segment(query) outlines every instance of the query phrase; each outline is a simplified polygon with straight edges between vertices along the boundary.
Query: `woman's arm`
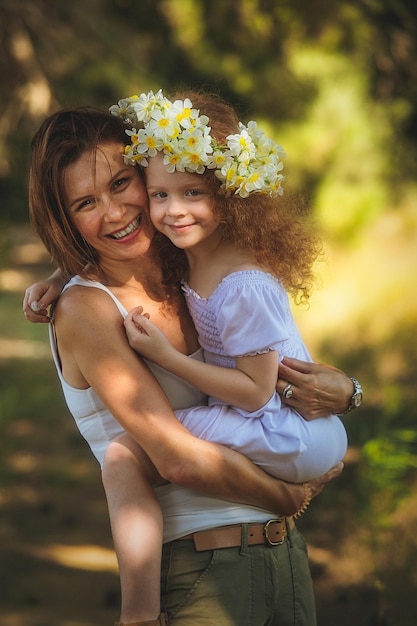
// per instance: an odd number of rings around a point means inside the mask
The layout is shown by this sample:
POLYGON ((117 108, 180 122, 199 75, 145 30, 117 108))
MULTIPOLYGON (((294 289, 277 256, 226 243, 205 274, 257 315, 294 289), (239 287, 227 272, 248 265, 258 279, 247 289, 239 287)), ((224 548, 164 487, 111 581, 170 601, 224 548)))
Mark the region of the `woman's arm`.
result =
POLYGON ((354 389, 353 381, 342 371, 329 365, 307 362, 292 358, 285 357, 280 365, 278 374, 279 378, 276 386, 278 393, 282 394, 289 382, 292 386, 292 397, 283 399, 284 402, 298 411, 304 418, 309 420, 334 414, 342 414, 348 409, 354 389))
MULTIPOLYGON (((341 414, 348 408, 353 391, 353 383, 344 372, 328 365, 301 361, 296 359, 284 358, 280 364, 277 391, 281 394, 288 382, 293 385, 293 395, 291 399, 282 400, 293 407, 306 419, 313 419, 333 414, 341 414)), ((23 307, 24 314, 27 320, 35 323, 40 322, 48 323, 47 307, 58 298, 65 281, 58 269, 52 276, 44 281, 36 283, 27 288, 24 296, 23 307), (41 310, 35 313, 30 306, 34 301, 38 303, 41 310)))
POLYGON ((57 269, 53 274, 44 281, 36 283, 26 289, 23 301, 23 310, 25 318, 29 321, 34 322, 47 323, 51 320, 48 315, 48 308, 53 302, 57 300, 66 282, 61 270, 57 269))
MULTIPOLYGON (((129 434, 135 439, 148 455, 162 477, 171 482, 197 490, 208 495, 239 503, 249 504, 279 514, 291 515, 298 510, 304 500, 304 489, 302 485, 290 485, 270 477, 240 454, 221 446, 198 439, 186 430, 176 419, 165 395, 146 366, 129 347, 120 315, 106 294, 81 287, 72 289, 62 295, 56 308, 55 321, 64 373, 75 364, 85 381, 85 386, 91 385, 111 412, 129 434)), ((316 482, 313 489, 319 491, 323 483, 316 482)))
POLYGON ((235 405, 246 411, 254 411, 263 406, 273 394, 276 384, 276 374, 278 366, 278 355, 276 351, 271 350, 265 353, 252 356, 236 358, 236 368, 227 368, 213 365, 191 359, 174 348, 164 333, 148 319, 146 315, 142 315, 136 310, 132 310, 125 319, 125 327, 130 346, 143 356, 186 381, 206 394, 217 398, 231 405, 235 405))

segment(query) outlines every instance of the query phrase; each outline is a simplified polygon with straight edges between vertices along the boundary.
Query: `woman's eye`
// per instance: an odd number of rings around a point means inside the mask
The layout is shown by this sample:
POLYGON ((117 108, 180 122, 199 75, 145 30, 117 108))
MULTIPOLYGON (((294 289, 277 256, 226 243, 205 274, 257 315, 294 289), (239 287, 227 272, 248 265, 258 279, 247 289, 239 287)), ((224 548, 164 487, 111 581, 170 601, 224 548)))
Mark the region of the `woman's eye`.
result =
POLYGON ((94 203, 94 199, 86 199, 79 203, 75 208, 75 212, 79 212, 84 210, 88 210, 94 203))
POLYGON ((128 181, 130 179, 126 177, 122 177, 124 178, 117 179, 114 183, 114 188, 117 189, 124 186, 128 181))

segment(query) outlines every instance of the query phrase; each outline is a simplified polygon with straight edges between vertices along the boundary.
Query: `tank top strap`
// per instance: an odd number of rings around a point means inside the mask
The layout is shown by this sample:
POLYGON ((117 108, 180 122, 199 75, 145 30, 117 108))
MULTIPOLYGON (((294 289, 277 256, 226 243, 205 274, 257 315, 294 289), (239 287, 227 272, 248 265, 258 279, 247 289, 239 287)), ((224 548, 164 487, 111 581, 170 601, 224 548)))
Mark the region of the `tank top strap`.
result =
POLYGON ((97 281, 85 279, 77 275, 75 276, 64 286, 63 291, 64 291, 72 286, 76 285, 101 289, 107 293, 112 299, 117 307, 123 318, 126 318, 128 312, 122 304, 118 299, 112 292, 108 287, 97 281))

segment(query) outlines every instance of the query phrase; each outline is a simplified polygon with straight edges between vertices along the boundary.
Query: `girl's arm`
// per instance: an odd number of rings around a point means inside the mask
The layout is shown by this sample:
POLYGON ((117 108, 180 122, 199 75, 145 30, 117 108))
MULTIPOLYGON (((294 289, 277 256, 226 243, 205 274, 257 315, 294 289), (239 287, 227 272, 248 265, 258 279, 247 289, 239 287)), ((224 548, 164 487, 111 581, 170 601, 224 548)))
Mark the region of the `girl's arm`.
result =
POLYGON ((23 310, 25 318, 29 321, 34 322, 48 323, 50 319, 48 315, 48 307, 57 300, 66 282, 67 282, 61 270, 57 269, 53 274, 44 281, 36 283, 26 289, 23 301, 23 310))
POLYGON ((129 313, 125 321, 125 326, 130 346, 146 358, 178 376, 207 394, 249 412, 255 411, 267 402, 275 390, 278 365, 278 352, 271 350, 264 354, 236 358, 236 369, 217 366, 194 360, 178 351, 173 347, 163 332, 152 323, 145 315, 140 315, 136 309, 129 313))
MULTIPOLYGON (((201 440, 195 437, 178 422, 165 395, 146 366, 129 347, 120 315, 107 295, 96 290, 75 287, 63 294, 58 302, 55 313, 55 321, 64 373, 69 363, 75 364, 84 381, 81 386, 92 386, 101 399, 121 425, 141 446, 164 479, 209 495, 229 501, 251 505, 270 511, 277 515, 292 515, 301 505, 304 498, 304 489, 302 485, 290 485, 272 478, 238 453, 224 447, 201 440)), ((313 483, 313 493, 318 492, 328 479, 340 473, 340 468, 336 468, 333 474, 328 475, 320 482, 313 483)))
MULTIPOLYGON (((289 381, 294 385, 292 398, 283 400, 294 408, 306 419, 313 419, 334 414, 343 413, 348 407, 353 391, 353 383, 344 372, 333 367, 323 364, 306 362, 295 359, 284 358, 280 365, 276 390, 281 393, 289 381)), ((23 312, 28 321, 36 323, 49 323, 47 309, 58 297, 66 280, 58 269, 53 275, 44 281, 36 283, 27 288, 25 294, 23 302, 23 312), (30 305, 34 302, 38 302, 40 312, 34 312, 30 305)), ((276 369, 275 364, 273 368, 274 375, 276 378, 276 369)))

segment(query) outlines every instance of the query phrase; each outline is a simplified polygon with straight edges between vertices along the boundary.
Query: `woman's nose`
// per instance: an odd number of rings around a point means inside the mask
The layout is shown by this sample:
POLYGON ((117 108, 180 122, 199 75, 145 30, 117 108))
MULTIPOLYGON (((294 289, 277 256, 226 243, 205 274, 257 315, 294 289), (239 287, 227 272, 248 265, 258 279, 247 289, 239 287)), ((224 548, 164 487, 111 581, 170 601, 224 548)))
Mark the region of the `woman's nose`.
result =
POLYGON ((104 200, 100 205, 100 209, 102 217, 108 221, 112 221, 116 220, 125 213, 125 209, 123 203, 120 202, 118 198, 111 197, 104 200))

